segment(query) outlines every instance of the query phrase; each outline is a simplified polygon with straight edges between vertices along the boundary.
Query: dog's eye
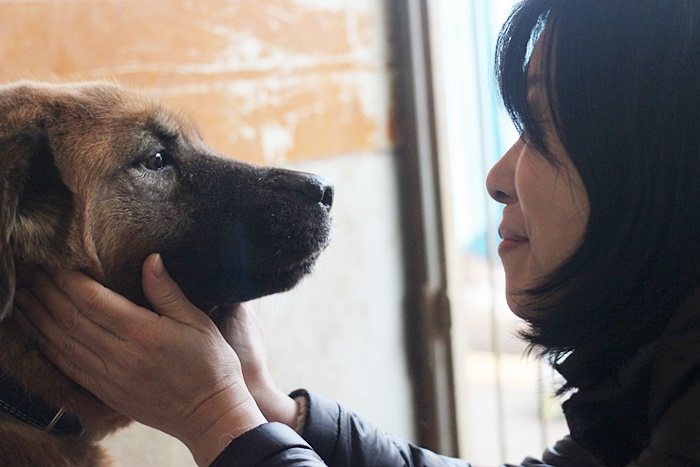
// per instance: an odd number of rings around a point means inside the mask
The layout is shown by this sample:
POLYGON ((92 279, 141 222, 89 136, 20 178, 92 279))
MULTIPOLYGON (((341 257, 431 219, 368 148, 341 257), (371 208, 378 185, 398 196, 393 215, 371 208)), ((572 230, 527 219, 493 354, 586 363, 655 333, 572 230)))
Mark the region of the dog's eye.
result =
POLYGON ((158 152, 140 162, 144 168, 153 171, 158 171, 166 167, 167 163, 167 157, 163 152, 158 152))

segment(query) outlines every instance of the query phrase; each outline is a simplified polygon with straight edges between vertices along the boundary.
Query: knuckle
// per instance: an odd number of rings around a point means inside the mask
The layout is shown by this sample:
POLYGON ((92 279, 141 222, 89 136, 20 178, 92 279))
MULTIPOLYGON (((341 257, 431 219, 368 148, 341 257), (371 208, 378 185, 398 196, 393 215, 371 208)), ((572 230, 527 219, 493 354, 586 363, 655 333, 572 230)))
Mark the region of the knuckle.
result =
POLYGON ((81 373, 78 367, 70 358, 63 354, 58 354, 53 356, 52 361, 59 367, 62 372, 70 378, 75 380, 81 373))
POLYGON ((131 340, 130 344, 134 347, 128 349, 129 351, 137 354, 142 351, 149 352, 157 350, 158 345, 158 341, 150 330, 141 328, 142 329, 133 329, 131 335, 131 340))
POLYGON ((71 334, 75 334, 80 332, 80 321, 78 318, 78 310, 73 307, 68 307, 64 313, 57 314, 57 321, 61 327, 66 333, 71 334))
POLYGON ((80 296, 80 302, 79 306, 84 313, 89 316, 99 316, 105 313, 106 305, 107 302, 105 290, 102 286, 90 285, 91 286, 86 286, 83 292, 80 296))
POLYGON ((170 284, 168 287, 161 291, 160 300, 165 305, 171 305, 179 302, 183 300, 184 296, 179 287, 174 284, 170 284))
POLYGON ((57 350, 59 351, 63 358, 69 360, 67 361, 72 361, 76 358, 78 354, 76 342, 68 336, 61 336, 56 343, 57 350))
MULTIPOLYGON (((98 283, 86 288, 80 296, 79 301, 76 305, 82 314, 91 321, 96 322, 101 322, 110 315, 110 301, 106 289, 98 283)), ((76 315, 75 319, 78 319, 76 315)))
POLYGON ((145 376, 149 373, 147 364, 150 358, 153 358, 153 355, 149 355, 145 348, 139 348, 135 351, 133 348, 123 349, 120 355, 115 358, 113 365, 105 364, 111 372, 116 372, 117 375, 129 375, 132 377, 138 377, 145 376))

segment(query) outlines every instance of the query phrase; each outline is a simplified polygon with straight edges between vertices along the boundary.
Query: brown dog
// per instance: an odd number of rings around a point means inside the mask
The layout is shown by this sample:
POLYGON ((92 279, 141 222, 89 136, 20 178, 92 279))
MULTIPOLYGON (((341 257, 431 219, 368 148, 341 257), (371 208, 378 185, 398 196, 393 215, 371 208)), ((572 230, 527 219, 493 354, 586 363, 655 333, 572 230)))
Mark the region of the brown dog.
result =
POLYGON ((79 269, 137 303, 147 306, 140 284, 140 264, 151 252, 160 252, 167 269, 193 303, 211 314, 221 305, 234 303, 289 289, 308 273, 330 237, 330 212, 333 188, 317 176, 248 164, 221 157, 205 146, 190 120, 164 109, 156 102, 112 84, 98 83, 55 85, 24 82, 0 87, 0 324, 0 466, 59 465, 103 465, 107 458, 96 443, 105 435, 130 422, 71 381, 46 360, 35 344, 35 330, 13 305, 17 270, 31 265, 79 269))

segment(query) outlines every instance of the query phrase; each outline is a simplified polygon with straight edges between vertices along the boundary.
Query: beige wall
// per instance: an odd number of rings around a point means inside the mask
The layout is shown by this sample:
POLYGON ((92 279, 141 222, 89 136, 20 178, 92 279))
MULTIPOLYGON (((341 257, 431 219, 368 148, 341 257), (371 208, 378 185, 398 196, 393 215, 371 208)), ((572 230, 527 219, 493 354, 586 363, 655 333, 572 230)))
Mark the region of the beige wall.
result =
MULTIPOLYGON (((278 165, 319 173, 334 180, 336 186, 335 237, 312 276, 291 292, 255 301, 267 331, 271 371, 283 391, 305 386, 336 399, 390 431, 409 437, 413 434, 411 398, 403 346, 401 301, 403 292, 393 145, 390 133, 390 67, 385 0, 189 0, 0 1, 0 83, 19 79, 62 80, 104 78, 150 90, 193 115, 209 145, 222 153, 248 161, 278 165)), ((189 453, 177 441, 137 424, 107 439, 121 465, 193 465, 189 453)))
POLYGON ((374 89, 378 80, 386 79, 385 40, 381 1, 319 0, 55 0, 0 1, 0 81, 23 78, 54 79, 78 79, 102 77, 153 90, 194 114, 213 148, 246 160, 275 162, 386 148, 388 144, 385 90, 374 89))

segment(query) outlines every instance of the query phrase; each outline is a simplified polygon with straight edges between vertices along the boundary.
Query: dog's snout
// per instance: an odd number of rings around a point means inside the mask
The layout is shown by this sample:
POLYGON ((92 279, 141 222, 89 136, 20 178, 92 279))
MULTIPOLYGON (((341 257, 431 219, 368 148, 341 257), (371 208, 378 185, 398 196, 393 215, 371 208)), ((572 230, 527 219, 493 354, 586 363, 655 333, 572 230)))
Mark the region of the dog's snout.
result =
POLYGON ((302 195, 307 199, 315 203, 320 203, 328 209, 332 207, 334 195, 334 189, 332 184, 326 179, 320 176, 303 172, 284 170, 276 170, 266 177, 259 179, 261 180, 265 179, 280 189, 291 191, 302 195))
POLYGON ((333 195, 334 187, 326 180, 317 176, 310 176, 302 183, 301 192, 314 202, 322 204, 329 208, 333 205, 333 195))

